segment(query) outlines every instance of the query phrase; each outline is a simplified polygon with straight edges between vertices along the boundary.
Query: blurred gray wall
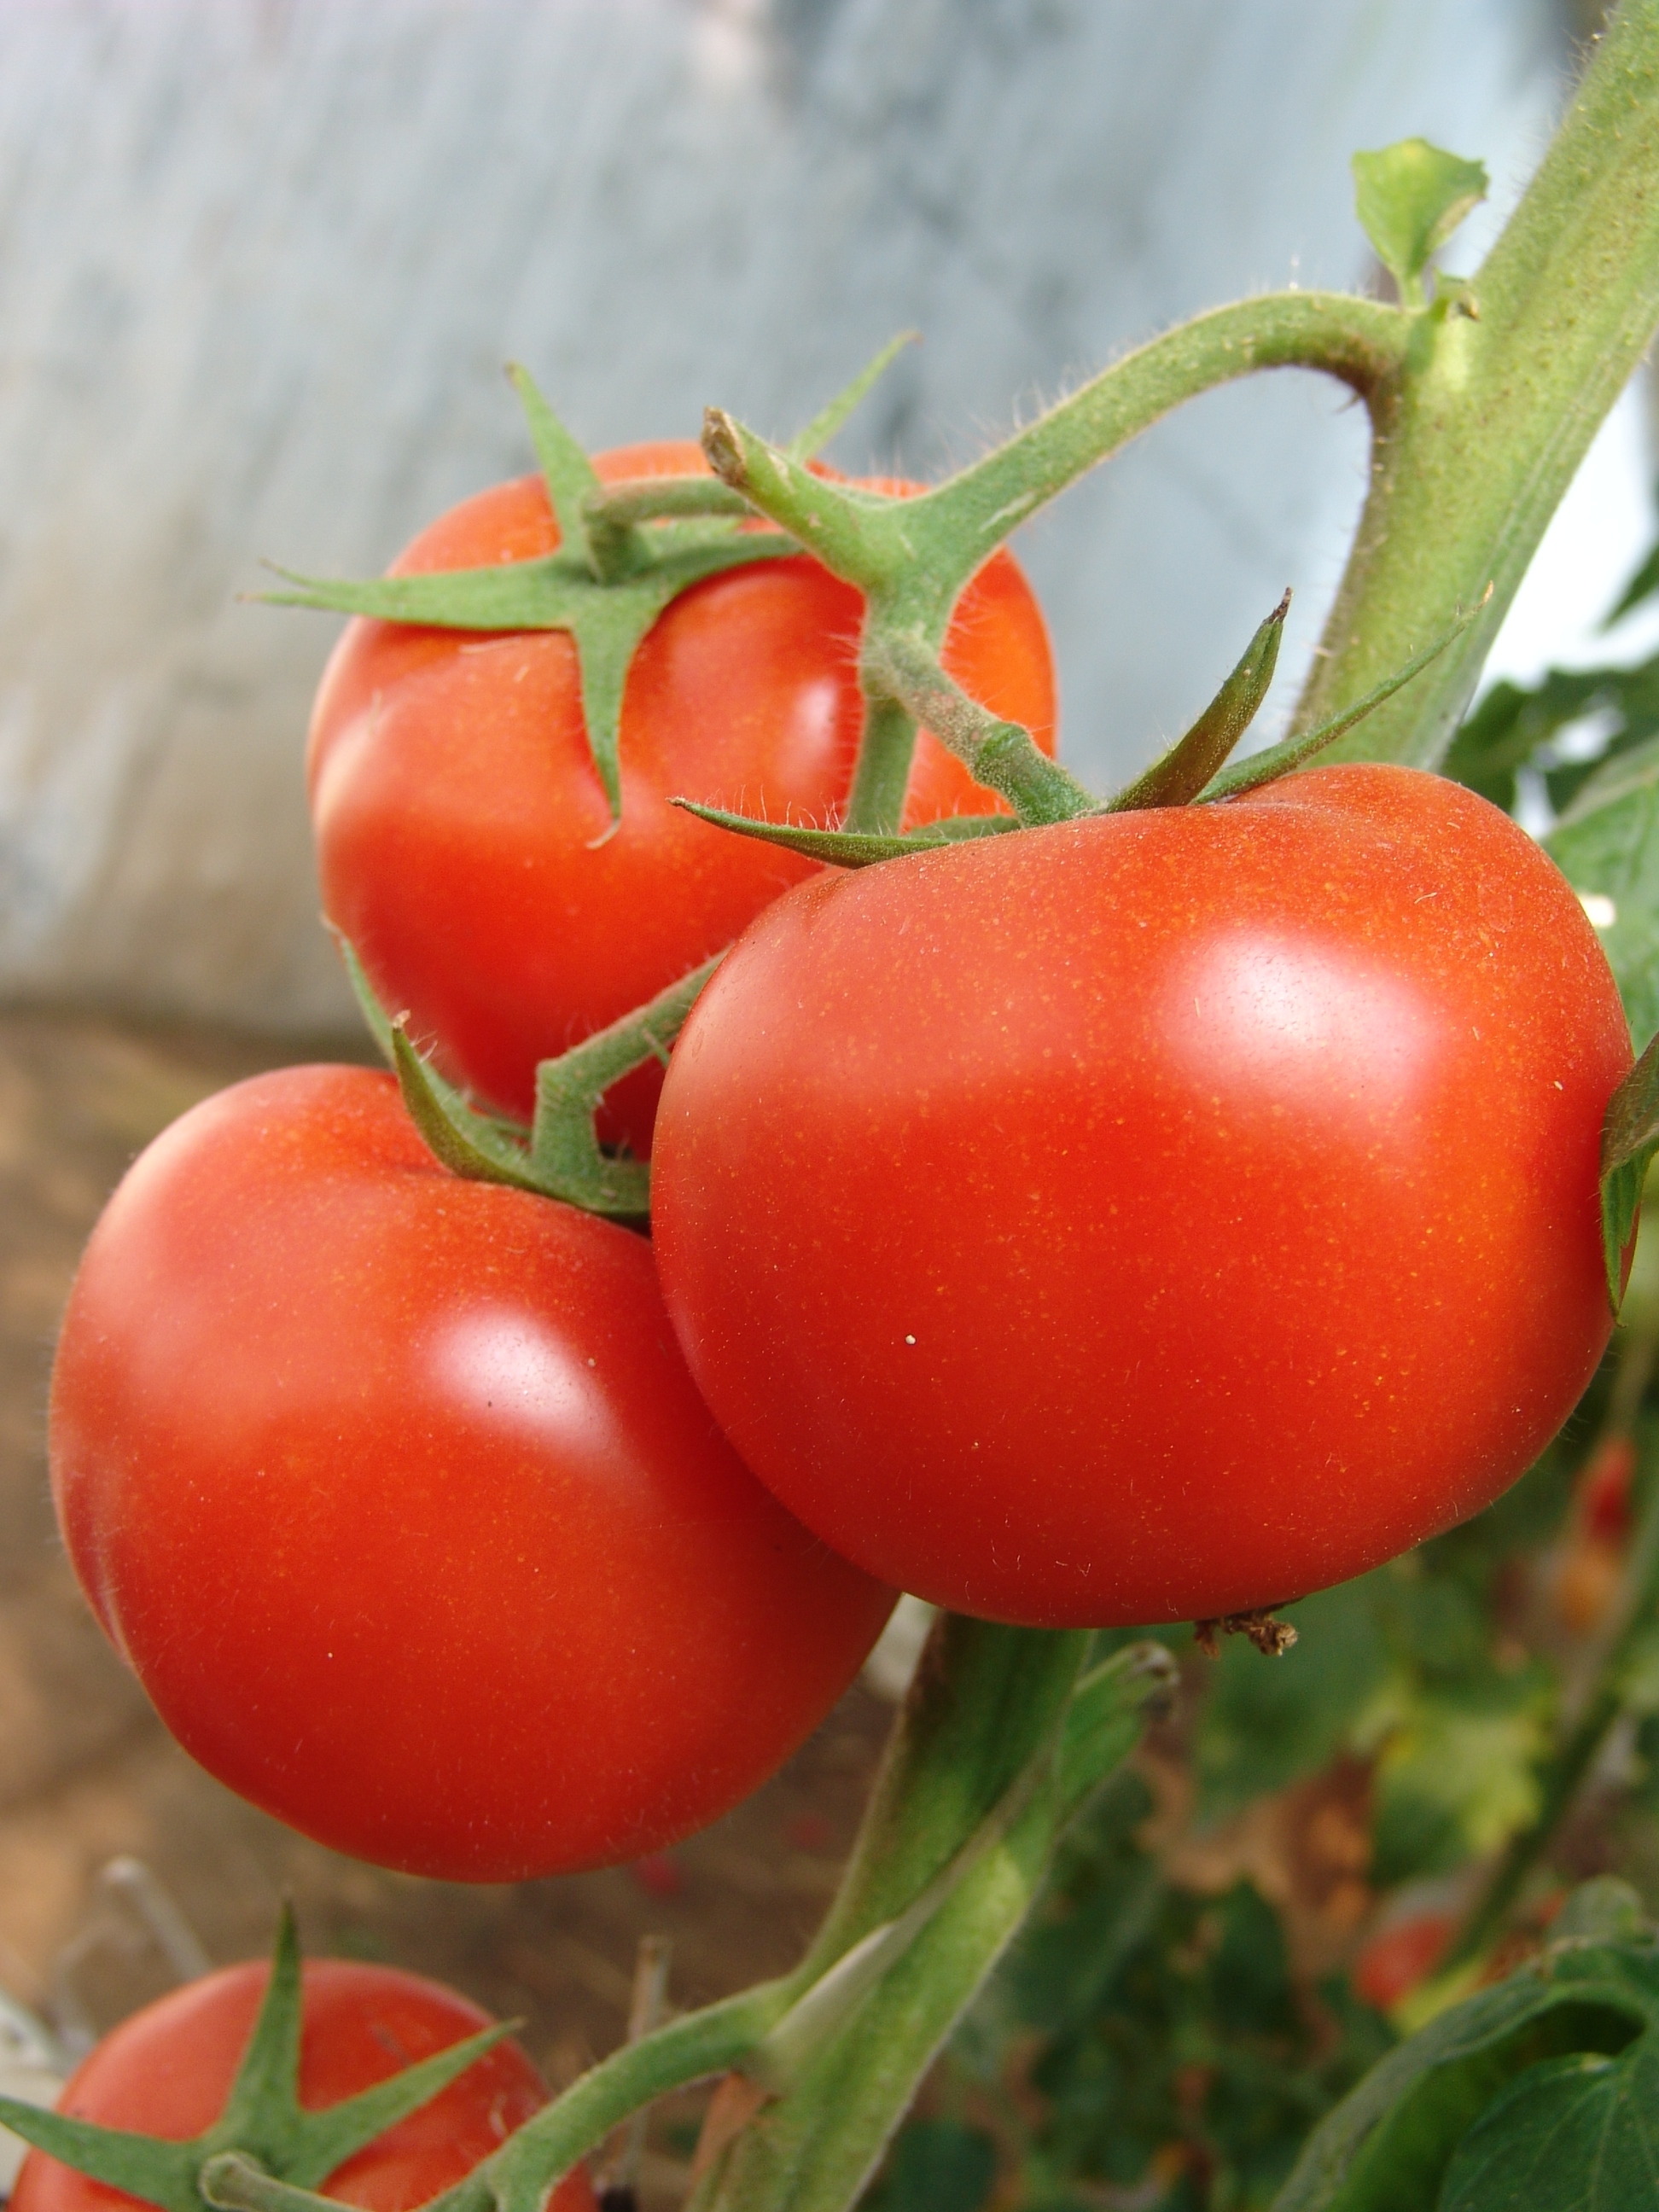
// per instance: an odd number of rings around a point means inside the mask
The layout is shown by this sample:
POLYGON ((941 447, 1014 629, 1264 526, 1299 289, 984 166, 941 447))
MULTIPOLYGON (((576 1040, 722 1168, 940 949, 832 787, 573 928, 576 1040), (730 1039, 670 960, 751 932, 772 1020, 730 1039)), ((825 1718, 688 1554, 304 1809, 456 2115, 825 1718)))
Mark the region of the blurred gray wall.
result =
MULTIPOLYGON (((294 1028, 346 1019, 344 996, 316 914, 298 770, 308 698, 335 625, 237 602, 265 555, 315 572, 371 573, 448 501, 530 461, 501 363, 521 357, 589 445, 694 432, 708 400, 787 433, 899 327, 925 332, 840 441, 840 460, 937 472, 1160 325, 1255 287, 1361 282, 1368 258, 1352 215, 1348 154, 1418 131, 1492 166, 1501 210, 1538 159, 1570 61, 1547 0, 7 0, 0 10, 0 997, 62 998, 294 1028)), ((1067 757, 1099 782, 1132 769, 1196 708, 1286 580, 1301 588, 1280 701, 1287 702, 1334 582, 1364 477, 1364 418, 1316 380, 1282 376, 1212 398, 1158 430, 1035 526, 1022 543, 1057 634, 1067 757)))

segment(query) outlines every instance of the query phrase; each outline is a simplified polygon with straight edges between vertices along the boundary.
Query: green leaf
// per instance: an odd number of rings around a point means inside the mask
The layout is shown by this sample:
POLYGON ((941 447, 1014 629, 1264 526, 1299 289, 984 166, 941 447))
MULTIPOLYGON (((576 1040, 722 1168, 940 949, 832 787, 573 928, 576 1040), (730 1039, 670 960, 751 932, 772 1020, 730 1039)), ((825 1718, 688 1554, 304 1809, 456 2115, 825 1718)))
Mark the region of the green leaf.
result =
POLYGON ((1597 934, 1614 974, 1634 1036, 1642 1041, 1659 1030, 1659 737, 1609 760, 1585 786, 1543 843, 1579 896, 1594 902, 1588 908, 1597 920, 1597 934))
POLYGON ((1650 2034, 1617 2059, 1594 2053, 1572 2053, 1530 2067, 1490 2103, 1457 2147, 1441 2191, 1437 2212, 1622 2212, 1659 2202, 1659 2054, 1650 2034))
POLYGON ((1654 1933, 1639 1894, 1631 1884, 1613 1875, 1598 1875, 1580 1883, 1570 1895, 1552 1926, 1552 1940, 1558 1943, 1571 1940, 1604 1945, 1640 1942, 1654 1933))
POLYGON ((1546 1699, 1540 1680, 1527 1674, 1480 1683, 1466 1681, 1417 1698, 1381 1755, 1376 1774, 1373 1878, 1382 1885, 1447 1870, 1474 1856, 1494 1851, 1533 1816, 1538 1806, 1537 1766, 1545 1748, 1546 1699))
MULTIPOLYGON (((1610 687, 1608 671, 1551 671, 1530 690, 1503 681, 1494 685, 1460 726, 1443 763, 1441 772, 1474 789, 1508 812, 1513 811, 1517 794, 1516 773, 1562 730, 1607 703, 1610 687)), ((1580 784, 1593 772, 1586 765, 1577 775, 1580 784)))
POLYGON ((1613 628, 1629 612, 1659 591, 1659 544, 1656 544, 1632 575, 1620 596, 1603 620, 1601 627, 1604 630, 1613 628))
MULTIPOLYGON (((1274 2202, 1274 2212, 1437 2212, 1459 2148, 1510 2087, 1545 2062, 1583 2055, 1608 2058, 1627 2052, 1646 2083, 1659 2031, 1659 1950, 1648 1937, 1639 1943, 1601 1946, 1571 1942, 1553 1946, 1539 1961, 1445 2012, 1380 2062, 1310 2136, 1291 2177, 1274 2202)), ((1514 2199, 1466 2197, 1460 2212, 1494 2212, 1514 2199)), ((1564 2205, 1578 2201, 1564 2196, 1549 2202, 1564 2205)))
POLYGON ((1107 802, 1103 811, 1109 812, 1184 805, 1196 799, 1220 770, 1255 717, 1271 684, 1291 595, 1288 588, 1276 608, 1259 627, 1243 655, 1212 701, 1178 742, 1149 769, 1107 802))
POLYGON ((1601 1200, 1603 1253, 1610 1302, 1616 1315, 1621 1300, 1623 1255, 1635 1225, 1648 1167, 1659 1146, 1659 1036, 1655 1036, 1609 1102, 1603 1127, 1601 1166, 1601 1200))
POLYGON ((915 853, 1017 830, 1022 826, 1010 815, 972 815, 951 817, 895 835, 851 832, 769 822, 678 797, 670 803, 714 826, 775 845, 828 865, 855 869, 903 857, 915 853))
POLYGON ((983 2130, 945 2119, 911 2121, 898 2134, 881 2179, 864 2202, 866 2212, 978 2212, 989 2196, 997 2172, 994 2142, 983 2130))
POLYGON ((1356 212, 1382 263, 1395 278, 1403 304, 1411 308, 1423 305, 1422 276, 1431 258, 1488 190, 1488 175, 1482 163, 1467 161, 1416 136, 1376 152, 1357 152, 1351 161, 1356 185, 1356 212))

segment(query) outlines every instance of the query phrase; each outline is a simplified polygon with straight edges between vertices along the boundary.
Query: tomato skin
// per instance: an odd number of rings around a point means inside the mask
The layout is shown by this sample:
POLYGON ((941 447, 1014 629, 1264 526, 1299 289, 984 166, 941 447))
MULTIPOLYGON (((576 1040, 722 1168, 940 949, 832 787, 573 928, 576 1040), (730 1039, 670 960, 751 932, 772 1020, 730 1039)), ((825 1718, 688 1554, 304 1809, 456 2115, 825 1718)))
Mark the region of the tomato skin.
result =
POLYGON ((1457 1930, 1457 1921, 1451 1913, 1430 1911, 1394 1923, 1371 1936, 1360 1951, 1352 1970, 1352 1986, 1361 1999, 1378 2011, 1388 2012, 1432 1973, 1449 1948, 1457 1930))
MULTIPOLYGON (((56 2109, 104 2125, 184 2142, 204 2131, 222 2113, 267 1983, 269 1966, 254 1961, 220 1970, 170 1992, 119 2024, 87 2057, 65 2086, 56 2109)), ((306 1962, 299 2093, 302 2108, 323 2110, 493 2024, 479 2008, 442 1985, 387 1966, 328 1960, 306 1962)), ((549 2100, 542 2077, 521 2049, 510 2040, 498 2045, 436 2097, 345 2162, 322 2185, 319 2192, 368 2212, 407 2212, 460 2179, 549 2100)), ((23 2160, 11 2201, 14 2212, 129 2212, 142 2201, 33 2151, 23 2160)), ((558 2185, 550 2212, 592 2212, 595 2198, 584 2167, 558 2185)))
MULTIPOLYGON (((863 604, 857 592, 804 556, 726 573, 692 587, 666 611, 639 647, 627 683, 621 725, 622 821, 617 830, 587 747, 574 647, 562 632, 487 636, 354 620, 324 673, 311 727, 307 771, 325 911, 356 947, 383 1002, 410 1012, 415 1035, 434 1039, 444 1071, 501 1109, 530 1117, 535 1064, 641 1005, 727 943, 771 900, 814 872, 799 856, 706 825, 667 803, 677 795, 778 818, 823 822, 847 795, 863 714, 854 659, 863 604)), ((1012 557, 1000 550, 963 592, 944 662, 971 693, 1053 747, 1054 684, 1043 617, 1012 557)), ((540 478, 527 477, 468 499, 422 533, 392 567, 400 575, 544 556, 559 537, 540 478)), ((1002 810, 948 751, 923 732, 912 770, 906 820, 1002 810)), ((665 442, 599 455, 595 466, 605 480, 708 472, 696 445, 665 442)), ((612 1097, 612 1135, 646 1152, 661 1072, 653 1065, 612 1097)))
POLYGON ((1358 1573, 1486 1505, 1524 1468, 1575 1403, 1610 1334, 1596 1204, 1600 1125, 1632 1052, 1613 981, 1576 898, 1547 860, 1505 816, 1455 785, 1401 768, 1347 766, 1313 770, 1224 805, 1091 818, 808 884, 760 918, 716 975, 678 1043, 659 1119, 653 1214, 664 1292, 694 1376, 743 1457, 807 1523, 868 1571, 959 1611, 1039 1626, 1104 1626, 1211 1617, 1288 1600, 1358 1573))
POLYGON ((54 1493, 69 1553, 94 1609, 183 1747, 225 1784, 316 1839, 382 1865, 495 1882, 637 1857, 704 1826, 757 1786, 819 1722, 852 1678, 892 1601, 786 1516, 734 1457, 690 1385, 662 1309, 648 1244, 623 1229, 526 1193, 453 1178, 426 1153, 387 1075, 318 1066, 254 1079, 197 1106, 140 1157, 94 1231, 70 1297, 53 1378, 50 1444, 54 1493))

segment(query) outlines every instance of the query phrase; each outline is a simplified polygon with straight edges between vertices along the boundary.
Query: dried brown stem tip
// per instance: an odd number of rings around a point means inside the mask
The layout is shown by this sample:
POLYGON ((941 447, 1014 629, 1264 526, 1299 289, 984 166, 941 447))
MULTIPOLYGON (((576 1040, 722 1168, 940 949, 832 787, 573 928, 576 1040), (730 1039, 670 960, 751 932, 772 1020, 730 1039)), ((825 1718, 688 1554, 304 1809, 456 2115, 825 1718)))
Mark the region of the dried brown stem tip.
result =
POLYGON ((1261 1607, 1219 1618, 1202 1620, 1194 1624, 1198 1647, 1211 1659, 1218 1657, 1220 1636, 1244 1634, 1263 1656, 1281 1657, 1299 1640, 1297 1627, 1278 1620, 1271 1607, 1261 1607))

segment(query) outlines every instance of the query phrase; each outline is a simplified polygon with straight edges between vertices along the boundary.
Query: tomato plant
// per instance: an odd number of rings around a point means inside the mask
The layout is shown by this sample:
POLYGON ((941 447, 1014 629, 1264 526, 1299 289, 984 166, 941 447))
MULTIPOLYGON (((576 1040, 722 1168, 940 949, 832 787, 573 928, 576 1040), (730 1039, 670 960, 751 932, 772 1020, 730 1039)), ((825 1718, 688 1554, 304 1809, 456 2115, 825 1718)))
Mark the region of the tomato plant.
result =
MULTIPOLYGON (((857 677, 860 594, 799 555, 705 578, 670 604, 635 653, 623 700, 620 736, 621 817, 616 823, 588 745, 575 647, 562 630, 487 635, 359 619, 349 625, 328 666, 313 714, 307 769, 325 912, 357 949, 384 1004, 410 1010, 415 1035, 435 1039, 444 1072, 498 1108, 529 1119, 536 1064, 635 1008, 732 939, 762 907, 812 870, 795 854, 732 838, 669 805, 677 795, 794 820, 832 817, 847 793, 864 712, 857 677)), ((1000 550, 966 588, 945 648, 945 663, 968 690, 1054 744, 1054 682, 1043 619, 1019 569, 1000 550)), ((560 543, 543 480, 528 477, 466 500, 419 535, 392 568, 404 576, 537 558, 560 543)), ((909 821, 991 811, 997 803, 935 739, 920 737, 906 803, 909 821)), ((623 448, 596 458, 604 481, 708 473, 698 447, 671 442, 623 448)), ((614 1093, 607 1133, 646 1152, 661 1074, 653 1062, 614 1093)))
MULTIPOLYGON (((1200 1786, 1237 1803, 1342 1755, 1341 1787, 1284 1803, 1352 1957, 1387 1883, 1454 1875, 1459 1917, 1395 2018, 1425 2021, 1504 1960, 1544 1855, 1623 1721, 1652 1712, 1658 1548, 1649 1309, 1594 1386, 1586 1428, 1628 1444, 1618 1484, 1587 1483, 1579 1522, 1606 1585, 1567 1622, 1494 1524, 1535 1517, 1537 1486, 1395 1565, 1345 1582, 1492 1501, 1565 1420, 1607 1341, 1659 1123, 1659 1039, 1632 1065, 1626 1014, 1652 992, 1653 770, 1634 724, 1569 802, 1548 859, 1478 794, 1434 778, 1545 519, 1659 316, 1659 0, 1625 0, 1550 155, 1475 280, 1432 270, 1486 173, 1421 139, 1355 157, 1359 214, 1398 302, 1297 290, 1221 307, 1127 356, 946 483, 901 499, 813 470, 842 401, 784 448, 711 409, 699 475, 682 452, 635 449, 611 491, 522 378, 544 480, 470 502, 374 585, 295 580, 297 602, 357 615, 318 710, 312 788, 331 906, 368 969, 362 998, 414 1117, 371 1075, 313 1069, 242 1087, 191 1115, 138 1163, 97 1231, 71 1301, 54 1388, 53 1474, 65 1538, 91 1600, 183 1741, 232 1784, 316 1836, 394 1864, 491 1880, 647 1852, 730 1805, 827 1709, 901 1583, 947 1607, 933 1629, 836 1899, 793 1972, 659 2024, 605 2057, 449 2200, 522 2212, 655 2099, 714 2076, 694 2193, 708 2212, 843 2212, 865 2191, 919 2084, 1060 1866, 1059 1908, 1024 1946, 1024 2087, 997 2124, 1024 2131, 1035 2193, 1058 2202, 1067 2138, 1110 2191, 1316 2212, 1410 2200, 1485 2212, 1539 2184, 1633 2203, 1650 2187, 1659 1942, 1617 1882, 1575 1895, 1540 1960, 1403 2045, 1305 2133, 1390 2031, 1333 1974, 1314 1995, 1249 1879, 1206 1905, 1168 1895, 1125 1759, 1183 1643, 1090 1632, 1188 1617, 1282 1655, 1294 1633, 1267 1610, 1303 1593, 1315 1667, 1247 1690, 1225 1656, 1194 1756, 1200 1786), (1273 675, 1288 593, 1181 741, 1112 798, 1091 793, 1042 750, 1048 667, 1034 614, 1007 690, 988 560, 1017 523, 1174 405, 1266 367, 1316 368, 1365 403, 1374 435, 1366 507, 1312 678, 1282 743, 1227 765, 1273 675), (619 1106, 611 1085, 681 1025, 648 1163, 601 1146, 594 1116, 643 1151, 653 1078, 619 1106), (1106 1778, 1089 1868, 1064 1842, 1106 1778), (397 1014, 404 1005, 462 1087, 426 1067, 397 1014), (1549 1638, 1581 1648, 1569 1698, 1547 1669, 1549 1638), (933 730, 995 805, 912 740, 933 730), (563 1203, 655 1227, 655 1249, 563 1203), (988 811, 906 831, 927 807, 988 811)), ((285 2164, 238 2103, 272 2002, 222 2123, 148 2192, 166 2212, 301 2212, 341 2129, 285 2164)), ((939 2117, 894 2153, 887 2203, 949 2155, 958 2194, 993 2185, 990 2136, 939 2117)), ((0 2120, 107 2179, 131 2144, 3 2100, 0 2120)), ((1462 769, 1500 781, 1528 753, 1520 726, 1468 741, 1462 769)))
POLYGON ((53 1381, 50 1455, 68 1550, 94 1609, 182 1745, 221 1780, 308 1834, 380 1864, 492 1881, 636 1856, 701 1827, 756 1787, 818 1722, 853 1676, 892 1598, 807 1535, 738 1464, 690 1385, 663 1314, 647 1243, 627 1231, 520 1191, 454 1179, 426 1152, 386 1075, 318 1066, 252 1079, 196 1107, 140 1157, 98 1224, 70 1300, 53 1381))
MULTIPOLYGON (((182 2142, 205 2132, 223 2110, 270 1977, 267 1966, 252 1962, 223 1969, 175 1990, 120 2023, 95 2046, 65 2086, 56 2109, 101 2124, 182 2142)), ((314 2111, 334 2106, 490 2025, 478 2008, 441 1984, 386 1966, 324 1960, 305 1965, 298 2093, 301 2108, 314 2111)), ((367 2212, 406 2212, 459 2180, 548 2100, 538 2071, 516 2043, 499 2042, 434 2097, 348 2159, 321 2183, 321 2193, 367 2212)), ((76 2172, 37 2149, 22 2164, 11 2201, 15 2212, 116 2212, 141 2200, 76 2172)), ((592 2212, 593 2194, 584 2171, 562 2182, 550 2201, 556 2212, 592 2212)))
POLYGON ((693 1374, 738 1450, 791 1509, 866 1570, 945 1605, 1004 1621, 1099 1626, 1237 1614, 1346 1578, 1480 1509, 1518 1475, 1574 1406, 1610 1334, 1596 1202, 1601 1118, 1632 1054, 1617 991, 1588 921, 1555 868, 1507 817, 1459 786, 1411 769, 1358 766, 1311 770, 1221 804, 1097 817, 805 885, 760 918, 715 975, 678 1043, 659 1121, 653 1207, 664 1290, 693 1374))

